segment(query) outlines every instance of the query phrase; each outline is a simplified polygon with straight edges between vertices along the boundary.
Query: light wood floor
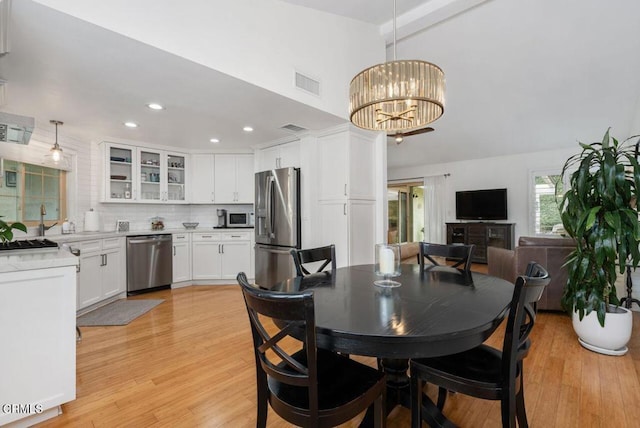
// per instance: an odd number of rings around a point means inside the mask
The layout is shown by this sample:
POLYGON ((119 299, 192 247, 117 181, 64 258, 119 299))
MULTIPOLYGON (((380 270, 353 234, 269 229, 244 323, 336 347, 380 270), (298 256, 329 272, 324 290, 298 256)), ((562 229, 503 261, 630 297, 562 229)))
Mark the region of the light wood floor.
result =
MULTIPOLYGON (((83 340, 77 344, 77 400, 63 406, 64 414, 39 426, 46 427, 250 427, 255 426, 255 405, 254 361, 248 321, 239 286, 198 286, 152 293, 135 298, 162 298, 166 301, 127 326, 115 327, 83 327, 83 340)), ((562 314, 541 313, 532 334, 533 348, 525 363, 525 384, 527 413, 531 427, 640 427, 640 338, 640 317, 634 316, 634 337, 627 355, 620 357, 603 356, 583 349, 577 342, 568 317, 562 314)), ((448 417, 462 427, 500 427, 499 404, 457 395, 450 397, 444 410, 448 417)), ((388 417, 388 427, 409 427, 409 410, 397 408, 388 417)), ((269 409, 268 427, 289 426, 269 409)), ((499 330, 488 342, 499 347, 502 335, 499 330)), ((359 359, 374 365, 372 359, 359 359)), ((357 426, 356 421, 347 426, 357 426)))

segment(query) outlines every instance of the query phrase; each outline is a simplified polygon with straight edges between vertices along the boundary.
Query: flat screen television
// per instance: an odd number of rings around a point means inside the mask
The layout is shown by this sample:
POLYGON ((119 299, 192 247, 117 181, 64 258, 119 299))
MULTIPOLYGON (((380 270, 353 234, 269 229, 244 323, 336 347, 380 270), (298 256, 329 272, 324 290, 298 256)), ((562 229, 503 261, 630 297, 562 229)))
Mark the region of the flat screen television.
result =
POLYGON ((507 188, 501 189, 476 190, 464 191, 456 191, 456 218, 460 220, 507 220, 507 188))

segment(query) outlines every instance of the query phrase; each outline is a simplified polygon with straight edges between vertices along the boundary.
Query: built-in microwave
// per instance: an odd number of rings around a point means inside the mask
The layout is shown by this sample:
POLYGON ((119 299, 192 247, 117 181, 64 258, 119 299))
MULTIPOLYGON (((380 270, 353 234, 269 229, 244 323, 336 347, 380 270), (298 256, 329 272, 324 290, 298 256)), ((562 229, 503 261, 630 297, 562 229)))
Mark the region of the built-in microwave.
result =
POLYGON ((236 227, 248 227, 253 226, 254 222, 254 212, 227 212, 227 227, 231 228, 236 227))

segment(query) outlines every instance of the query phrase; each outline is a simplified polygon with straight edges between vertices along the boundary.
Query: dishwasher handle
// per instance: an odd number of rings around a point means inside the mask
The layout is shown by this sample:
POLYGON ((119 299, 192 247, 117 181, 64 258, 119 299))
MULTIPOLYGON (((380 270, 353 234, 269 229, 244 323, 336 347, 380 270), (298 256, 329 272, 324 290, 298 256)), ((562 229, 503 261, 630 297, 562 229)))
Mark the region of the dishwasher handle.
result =
POLYGON ((171 240, 171 235, 161 235, 163 236, 146 237, 132 238, 128 238, 127 242, 131 244, 144 244, 149 243, 166 242, 170 242, 171 240))

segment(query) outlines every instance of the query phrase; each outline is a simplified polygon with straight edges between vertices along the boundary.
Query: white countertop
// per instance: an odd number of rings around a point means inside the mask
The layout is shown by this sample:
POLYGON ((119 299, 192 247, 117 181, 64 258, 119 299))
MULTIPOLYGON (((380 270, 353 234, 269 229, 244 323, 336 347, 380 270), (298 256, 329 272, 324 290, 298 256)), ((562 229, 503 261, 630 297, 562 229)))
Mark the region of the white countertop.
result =
POLYGON ((6 251, 7 254, 0 254, 0 273, 12 272, 29 270, 78 265, 78 258, 72 254, 65 248, 56 249, 46 248, 35 250, 16 250, 6 251))
POLYGON ((117 237, 123 237, 141 235, 164 234, 190 233, 217 232, 221 233, 226 232, 248 231, 253 234, 254 228, 226 228, 200 227, 195 229, 177 228, 158 230, 134 230, 126 232, 107 231, 103 232, 84 232, 69 234, 46 235, 45 238, 60 244, 71 242, 117 237))

